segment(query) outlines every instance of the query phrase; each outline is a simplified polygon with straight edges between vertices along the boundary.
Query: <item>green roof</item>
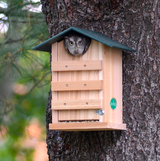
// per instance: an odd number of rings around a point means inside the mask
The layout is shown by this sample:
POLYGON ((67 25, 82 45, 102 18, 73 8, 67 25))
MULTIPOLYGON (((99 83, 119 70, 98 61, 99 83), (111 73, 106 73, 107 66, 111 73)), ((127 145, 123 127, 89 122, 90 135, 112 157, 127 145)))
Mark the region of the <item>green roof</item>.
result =
POLYGON ((102 34, 98 32, 93 31, 80 28, 72 27, 69 28, 62 32, 47 40, 33 48, 33 50, 37 50, 42 51, 51 52, 51 45, 64 39, 64 37, 70 33, 75 32, 82 34, 90 38, 100 42, 108 46, 123 49, 121 50, 135 51, 135 50, 129 47, 118 42, 113 40, 102 34))

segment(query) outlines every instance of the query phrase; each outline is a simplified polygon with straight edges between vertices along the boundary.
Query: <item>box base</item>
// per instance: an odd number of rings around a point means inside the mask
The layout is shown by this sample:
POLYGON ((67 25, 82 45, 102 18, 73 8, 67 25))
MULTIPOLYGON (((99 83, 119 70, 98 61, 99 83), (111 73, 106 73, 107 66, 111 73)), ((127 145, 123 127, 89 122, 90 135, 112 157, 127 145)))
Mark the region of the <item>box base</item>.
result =
POLYGON ((126 124, 111 123, 107 122, 82 122, 84 123, 80 122, 72 123, 62 122, 64 123, 57 123, 49 124, 49 129, 52 130, 69 131, 99 131, 116 130, 126 130, 126 124))

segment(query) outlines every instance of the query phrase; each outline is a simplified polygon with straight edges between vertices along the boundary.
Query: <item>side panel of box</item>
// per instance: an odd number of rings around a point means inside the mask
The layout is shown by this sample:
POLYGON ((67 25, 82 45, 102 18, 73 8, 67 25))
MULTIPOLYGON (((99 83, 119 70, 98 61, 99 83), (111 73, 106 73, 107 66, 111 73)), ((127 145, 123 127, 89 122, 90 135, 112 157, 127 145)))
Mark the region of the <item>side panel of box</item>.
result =
POLYGON ((122 123, 122 50, 114 48, 109 47, 104 45, 104 50, 105 52, 103 54, 103 88, 104 106, 105 113, 104 120, 105 122, 118 123, 122 123), (116 100, 117 104, 116 108, 114 109, 111 108, 110 103, 110 102, 113 97, 116 100))

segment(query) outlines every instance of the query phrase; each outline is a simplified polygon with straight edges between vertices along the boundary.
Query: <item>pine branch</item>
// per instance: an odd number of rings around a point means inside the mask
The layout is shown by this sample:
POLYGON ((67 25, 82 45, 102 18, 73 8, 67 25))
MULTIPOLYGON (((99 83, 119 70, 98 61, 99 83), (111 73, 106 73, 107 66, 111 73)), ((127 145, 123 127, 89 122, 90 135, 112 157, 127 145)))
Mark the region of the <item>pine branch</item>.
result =
POLYGON ((0 13, 4 14, 6 16, 12 16, 16 15, 14 16, 21 18, 25 16, 23 15, 29 15, 31 19, 32 18, 35 18, 37 15, 41 17, 39 18, 44 18, 43 14, 41 13, 31 11, 19 9, 18 10, 14 10, 10 8, 6 8, 0 7, 0 13), (12 15, 9 14, 12 13, 12 15))
POLYGON ((0 7, 0 13, 4 13, 8 10, 5 8, 0 7))
POLYGON ((43 75, 41 79, 36 82, 25 96, 23 96, 19 102, 13 107, 6 111, 2 113, 0 113, 0 117, 1 116, 5 115, 9 113, 15 109, 16 109, 16 107, 20 105, 25 98, 37 87, 48 74, 50 74, 50 72, 47 72, 47 73, 43 75))
MULTIPOLYGON (((20 19, 22 20, 15 18, 13 21, 13 19, 9 22, 14 22, 18 23, 16 22, 23 23, 28 23, 36 21, 35 20, 35 17, 34 19, 26 20, 22 19, 24 20, 20 19)), ((9 21, 7 19, 1 18, 0 17, 0 21, 3 21, 3 23, 7 23, 9 21)), ((37 19, 36 20, 38 22, 43 22, 44 24, 44 19, 41 20, 37 19)))

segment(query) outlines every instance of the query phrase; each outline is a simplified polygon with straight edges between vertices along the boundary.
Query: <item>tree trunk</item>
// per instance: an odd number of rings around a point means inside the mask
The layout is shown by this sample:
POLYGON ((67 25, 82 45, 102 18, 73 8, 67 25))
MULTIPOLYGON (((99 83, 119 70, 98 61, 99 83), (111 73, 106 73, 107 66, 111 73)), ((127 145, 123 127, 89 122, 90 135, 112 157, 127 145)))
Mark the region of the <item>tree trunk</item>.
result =
POLYGON ((51 37, 72 26, 79 27, 100 32, 111 38, 137 50, 133 53, 123 51, 123 119, 127 126, 127 131, 111 131, 89 132, 68 132, 52 131, 48 129, 48 124, 51 123, 51 94, 49 97, 46 113, 47 129, 47 144, 49 159, 51 161, 123 161, 159 161, 160 159, 160 106, 160 54, 158 53, 160 50, 160 39, 158 39, 160 35, 160 18, 160 1, 156 0, 90 0, 41 0, 43 13, 46 15, 46 21, 48 26, 49 36, 51 37))

